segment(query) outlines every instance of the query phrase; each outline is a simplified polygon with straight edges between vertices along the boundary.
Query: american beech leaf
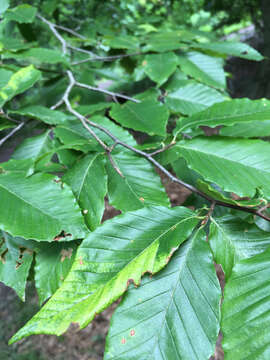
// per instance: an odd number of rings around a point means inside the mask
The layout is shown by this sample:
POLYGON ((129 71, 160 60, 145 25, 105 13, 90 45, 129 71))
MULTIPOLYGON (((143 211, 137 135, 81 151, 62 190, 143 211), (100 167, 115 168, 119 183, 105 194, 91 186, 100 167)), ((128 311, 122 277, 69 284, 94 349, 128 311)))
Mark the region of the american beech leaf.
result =
POLYGON ((74 263, 68 275, 63 284, 46 304, 11 340, 11 343, 29 335, 42 333, 59 335, 66 331, 71 322, 76 322, 82 328, 88 325, 91 320, 125 292, 131 282, 139 286, 142 275, 148 272, 153 274, 164 268, 172 255, 177 249, 191 234, 199 220, 194 212, 184 207, 177 207, 170 209, 163 207, 148 207, 133 212, 129 212, 107 221, 99 227, 84 240, 78 249, 74 263))
POLYGON ((270 245, 270 234, 259 229, 255 224, 251 224, 231 215, 225 215, 223 217, 212 219, 209 236, 209 240, 214 256, 215 262, 221 264, 226 276, 226 280, 230 276, 234 264, 245 258, 249 258, 266 250, 270 245))
POLYGON ((49 244, 47 243, 40 243, 36 256, 35 267, 34 266, 35 274, 35 283, 39 299, 39 303, 41 304, 54 294, 57 289, 61 286, 69 271, 72 265, 75 258, 76 251, 77 245, 75 242, 54 242, 49 244))
MULTIPOLYGON (((192 83, 190 80, 187 85, 181 87, 175 91, 169 93, 165 98, 165 102, 168 107, 172 112, 177 113, 181 113, 185 115, 192 115, 199 112, 216 103, 224 102, 224 97, 221 93, 214 89, 199 83, 192 83)), ((178 121, 176 129, 178 128, 179 124, 178 121)))
POLYGON ((226 360, 258 359, 268 359, 270 355, 270 347, 269 322, 270 304, 269 300, 270 282, 269 283, 270 273, 269 261, 270 255, 270 250, 269 248, 264 252, 248 259, 244 259, 235 265, 231 274, 225 287, 224 298, 222 309, 222 317, 221 328, 223 335, 223 348, 226 360))
POLYGON ((179 63, 182 71, 186 74, 207 85, 215 87, 215 88, 224 89, 226 84, 225 77, 225 73, 223 69, 223 63, 222 59, 216 58, 197 52, 191 52, 186 54, 179 56, 179 63))
POLYGON ((110 204, 123 211, 135 210, 150 205, 158 205, 169 206, 170 204, 169 199, 158 175, 151 164, 145 159, 137 156, 130 152, 122 152, 111 156, 114 162, 123 175, 121 177, 112 165, 111 162, 107 161, 108 185, 108 193, 110 204))
POLYGON ((0 281, 6 285, 14 289, 23 302, 25 299, 25 291, 26 283, 29 271, 32 263, 33 257, 33 252, 31 249, 19 247, 18 244, 12 236, 4 232, 0 232, 0 281))
POLYGON ((10 110, 9 113, 14 114, 16 114, 40 120, 46 123, 51 125, 55 125, 64 123, 67 119, 67 117, 63 112, 55 110, 52 110, 44 106, 38 105, 31 105, 26 107, 25 107, 18 110, 10 110))
POLYGON ((112 317, 111 326, 108 334, 104 359, 127 360, 136 359, 153 360, 166 359, 203 360, 208 359, 213 354, 218 333, 220 312, 219 306, 221 297, 220 287, 217 279, 210 248, 206 241, 204 230, 200 229, 188 241, 183 244, 173 257, 168 266, 159 273, 153 277, 144 277, 141 286, 137 289, 133 288, 125 296, 112 317))
MULTIPOLYGON (((205 110, 197 113, 187 118, 183 118, 178 121, 175 132, 182 132, 189 128, 193 129, 203 125, 205 126, 214 127, 221 125, 230 126, 243 123, 245 127, 254 122, 262 122, 265 120, 270 120, 270 102, 264 99, 260 100, 252 100, 244 98, 242 99, 233 99, 229 101, 220 102, 209 107, 205 110)), ((226 133, 226 127, 220 131, 226 133)), ((237 137, 239 133, 235 132, 233 136, 237 137)), ((256 136, 256 131, 253 136, 256 136)))
POLYGON ((0 195, 1 199, 0 206, 0 227, 14 236, 19 236, 28 239, 33 239, 39 241, 66 241, 84 237, 88 231, 86 227, 81 213, 70 188, 53 175, 45 174, 36 174, 30 177, 25 178, 21 172, 14 171, 12 172, 8 171, 0 174, 0 195))
POLYGON ((15 96, 25 91, 33 86, 41 77, 41 72, 35 69, 33 65, 28 66, 21 69, 15 73, 10 77, 8 82, 0 89, 0 108, 8 101, 15 96))
POLYGON ((223 190, 235 193, 241 197, 254 197, 257 188, 262 190, 266 198, 270 198, 270 165, 269 160, 270 144, 261 140, 241 139, 234 139, 218 137, 198 137, 188 141, 180 142, 175 151, 179 151, 179 155, 184 157, 189 167, 199 173, 208 181, 218 184, 223 190))
POLYGON ((90 229, 93 230, 100 225, 104 210, 104 198, 107 192, 107 176, 104 165, 104 155, 99 153, 94 153, 88 155, 79 161, 64 175, 63 180, 65 182, 71 187, 81 207, 87 224, 90 229))
POLYGON ((173 74, 177 67, 178 63, 178 59, 176 55, 172 52, 167 52, 169 53, 151 54, 146 56, 142 63, 145 72, 150 79, 161 85, 167 80, 169 76, 173 74))
POLYGON ((124 105, 114 104, 110 112, 111 117, 114 119, 124 127, 145 132, 150 135, 158 135, 165 136, 166 132, 166 126, 169 116, 169 112, 167 108, 162 104, 156 101, 152 100, 146 100, 139 103, 134 103, 130 101, 126 102, 124 105))

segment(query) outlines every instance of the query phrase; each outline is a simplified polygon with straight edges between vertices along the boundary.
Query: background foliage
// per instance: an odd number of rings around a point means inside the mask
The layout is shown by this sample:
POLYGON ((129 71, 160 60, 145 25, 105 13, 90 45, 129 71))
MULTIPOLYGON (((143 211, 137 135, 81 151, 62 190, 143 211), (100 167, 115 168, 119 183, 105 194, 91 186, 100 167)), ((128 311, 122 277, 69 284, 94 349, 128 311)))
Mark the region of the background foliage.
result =
MULTIPOLYGON (((61 0, 10 2, 6 0, 1 3, 0 42, 1 61, 0 76, 0 144, 5 157, 0 165, 0 281, 14 289, 23 301, 27 280, 34 280, 41 308, 11 339, 10 344, 32 334, 63 334, 73 322, 84 328, 101 312, 122 296, 122 300, 113 316, 103 359, 208 359, 214 352, 219 330, 224 336, 225 359, 267 359, 270 352, 267 315, 269 310, 267 291, 269 284, 269 219, 270 178, 269 151, 270 121, 269 100, 232 99, 227 91, 225 61, 230 56, 257 62, 265 61, 261 53, 247 44, 235 41, 220 41, 218 32, 208 31, 240 19, 238 9, 233 7, 234 18, 227 18, 229 3, 198 1, 87 1, 61 0), (163 184, 165 175, 171 181, 189 190, 189 196, 183 206, 173 207, 163 184), (105 203, 112 205, 121 214, 103 222, 105 203), (220 287, 214 263, 220 264, 225 275, 226 284, 224 293, 220 287)), ((254 2, 245 2, 245 9, 240 20, 246 21, 253 10, 254 2)), ((253 14, 260 18, 264 2, 253 14)))

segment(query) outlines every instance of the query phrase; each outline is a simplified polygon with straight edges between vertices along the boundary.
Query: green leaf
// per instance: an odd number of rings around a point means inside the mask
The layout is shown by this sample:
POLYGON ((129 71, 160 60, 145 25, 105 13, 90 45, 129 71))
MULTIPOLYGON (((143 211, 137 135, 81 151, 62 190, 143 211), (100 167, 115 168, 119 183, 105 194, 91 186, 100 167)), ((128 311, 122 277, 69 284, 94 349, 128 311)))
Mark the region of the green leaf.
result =
POLYGON ((20 172, 24 173, 20 175, 25 176, 26 173, 31 167, 33 163, 32 159, 27 159, 19 160, 11 159, 7 161, 0 163, 0 175, 2 172, 9 171, 13 171, 20 172))
MULTIPOLYGON (((103 153, 104 151, 88 131, 84 127, 79 120, 74 120, 70 121, 67 121, 63 124, 56 127, 55 132, 56 136, 66 145, 73 144, 78 144, 78 146, 74 145, 74 149, 83 151, 84 152, 101 150, 103 153)), ((118 138, 122 141, 132 146, 136 146, 136 142, 130 134, 119 126, 115 124, 107 118, 102 116, 93 116, 90 120, 106 128, 118 138)), ((113 146, 114 142, 110 137, 100 130, 93 127, 92 129, 98 136, 101 140, 109 146, 113 146)))
POLYGON ((270 352, 269 317, 270 309, 269 295, 270 287, 270 269, 269 265, 270 249, 268 249, 263 253, 248 259, 243 260, 236 264, 225 288, 224 299, 222 310, 222 332, 224 337, 223 346, 226 360, 258 359, 268 359, 270 352))
POLYGON ((40 120, 48 124, 52 125, 63 124, 66 120, 67 122, 67 117, 63 112, 55 110, 52 110, 44 106, 38 105, 32 105, 20 109, 18 110, 9 110, 9 113, 14 114, 16 114, 40 120))
MULTIPOLYGON (((168 107, 172 111, 176 113, 181 113, 187 115, 191 115, 198 112, 203 110, 215 103, 224 101, 224 97, 218 91, 214 89, 198 83, 192 83, 189 81, 187 85, 181 87, 177 90, 168 94, 165 98, 165 102, 168 107)), ((179 124, 176 125, 179 126, 179 124)))
POLYGON ((8 9, 5 13, 5 19, 12 21, 15 21, 19 23, 32 23, 34 20, 37 12, 36 8, 27 4, 23 4, 11 9, 8 9))
POLYGON ((267 201, 260 197, 256 197, 256 196, 252 199, 243 198, 243 199, 236 200, 230 197, 230 194, 223 193, 223 192, 218 189, 216 189, 206 182, 200 179, 198 179, 196 184, 198 189, 199 189, 203 192, 208 195, 213 199, 222 201, 226 203, 238 206, 243 206, 251 208, 255 208, 261 206, 259 205, 264 205, 268 202, 267 201))
POLYGON ((72 266, 75 256, 77 245, 73 242, 54 243, 47 244, 40 244, 38 252, 36 256, 35 267, 35 283, 39 298, 39 303, 41 304, 56 292, 56 291, 62 284, 72 266))
POLYGON ((66 331, 72 321, 84 328, 98 314, 124 293, 131 282, 138 285, 142 275, 147 272, 156 273, 164 267, 172 254, 190 235, 198 220, 192 211, 183 207, 176 207, 172 209, 160 207, 145 208, 119 216, 105 222, 86 238, 78 249, 74 263, 63 285, 48 302, 11 340, 11 343, 31 334, 45 333, 59 335, 66 331))
POLYGON ((8 9, 9 5, 9 0, 1 0, 0 5, 0 14, 2 14, 8 9))
POLYGON ((108 184, 108 192, 110 204, 123 211, 135 210, 150 205, 159 205, 168 206, 170 205, 168 197, 158 175, 154 170, 153 166, 145 159, 137 156, 129 152, 122 152, 111 156, 114 162, 114 163, 121 172, 123 176, 122 178, 115 169, 114 169, 109 161, 107 162, 108 184))
POLYGON ((110 112, 110 116, 122 125, 122 126, 136 130, 142 131, 152 136, 157 135, 165 136, 166 132, 166 125, 169 117, 169 113, 167 108, 162 104, 156 101, 152 100, 147 100, 140 103, 135 103, 128 101, 124 105, 114 104, 110 112))
POLYGON ((54 176, 47 174, 37 174, 27 178, 23 177, 20 172, 7 172, 0 175, 0 198, 1 196, 0 209, 1 216, 0 223, 0 227, 14 236, 20 236, 26 239, 34 239, 39 241, 70 240, 84 237, 87 232, 81 213, 72 193, 68 186, 60 183, 54 176))
POLYGON ((6 52, 3 54, 3 58, 6 59, 27 60, 32 63, 37 64, 46 63, 50 64, 54 64, 61 63, 68 64, 67 58, 60 52, 61 51, 44 48, 33 48, 31 49, 16 53, 6 52))
POLYGON ((203 360, 208 359, 213 354, 219 329, 219 305, 221 297, 221 293, 209 247, 205 240, 205 232, 199 229, 191 239, 184 243, 173 257, 168 266, 157 275, 152 278, 148 277, 142 280, 142 285, 137 289, 131 289, 127 294, 113 315, 106 345, 104 360, 115 359, 123 360, 140 359, 164 359, 203 360))
POLYGON ((6 119, 1 117, 1 113, 0 116, 0 131, 10 128, 12 128, 16 126, 16 124, 15 123, 10 121, 6 119))
POLYGON ((260 61, 264 59, 264 58, 258 51, 251 47, 247 44, 242 42, 234 42, 228 41, 226 42, 218 42, 202 43, 196 44, 198 43, 192 43, 191 46, 193 48, 203 50, 207 50, 220 54, 224 54, 238 57, 242 58, 256 61, 260 61))
POLYGON ((172 52, 167 53, 155 54, 147 55, 142 63, 145 72, 149 77, 152 80, 161 85, 167 80, 169 76, 173 74, 177 67, 178 63, 178 57, 172 52))
POLYGON ((270 136, 270 120, 264 120, 266 121, 261 120, 255 121, 257 120, 253 120, 252 122, 236 124, 236 125, 228 127, 224 127, 220 129, 219 134, 223 136, 238 137, 250 138, 270 136))
POLYGON ((226 280, 230 277, 233 266, 242 259, 249 258, 266 250, 270 245, 270 234, 259 229, 255 224, 251 224, 230 215, 227 215, 220 218, 213 218, 210 229, 209 240, 214 256, 215 263, 220 263, 226 275, 226 280))
MULTIPOLYGON (((12 155, 12 159, 20 160, 23 159, 33 159, 33 163, 41 156, 46 153, 52 150, 53 147, 52 142, 50 136, 50 129, 42 134, 30 138, 26 138, 15 150, 12 155)), ((43 159, 42 163, 46 163, 50 160, 51 156, 48 157, 50 158, 47 157, 43 159)))
POLYGON ((35 69, 33 65, 30 65, 26 67, 21 69, 12 75, 9 80, 0 90, 0 109, 8 101, 18 94, 22 93, 32 87, 41 77, 41 72, 35 69))
POLYGON ((4 87, 9 81, 11 77, 13 74, 13 72, 5 69, 0 69, 0 89, 4 87))
POLYGON ((26 43, 24 42, 20 39, 12 37, 7 37, 0 37, 0 47, 3 47, 3 49, 8 50, 15 52, 26 49, 31 48, 29 47, 33 46, 33 43, 28 42, 26 43))
POLYGON ((222 59, 216 58, 209 56, 196 52, 191 52, 184 55, 179 56, 179 63, 182 71, 188 75, 205 84, 211 86, 222 89, 225 88, 226 83, 225 74, 223 68, 223 63, 222 59))
POLYGON ((186 30, 176 30, 178 31, 168 32, 163 32, 152 34, 147 37, 146 38, 146 44, 147 44, 144 48, 145 53, 146 52, 150 51, 163 52, 167 52, 172 50, 176 50, 186 46, 185 44, 181 42, 184 38, 186 42, 186 40, 192 39, 196 36, 190 32, 186 30))
POLYGON ((0 281, 6 285, 14 289, 23 302, 25 299, 25 288, 28 275, 31 265, 33 258, 33 252, 26 248, 19 247, 15 240, 9 234, 2 232, 2 237, 0 232, 0 281))
POLYGON ((77 111, 84 116, 86 116, 91 115, 95 113, 106 109, 111 107, 114 104, 110 102, 99 102, 95 104, 86 105, 82 105, 77 108, 77 111))
POLYGON ((270 198, 270 166, 269 162, 270 144, 259 140, 233 139, 214 137, 207 138, 205 137, 198 137, 188 141, 181 142, 176 147, 175 151, 179 150, 179 155, 185 158, 189 167, 203 176, 207 181, 216 183, 225 191, 235 193, 241 197, 254 197, 257 188, 261 188, 266 197, 270 198))
MULTIPOLYGON (((270 120, 270 102, 264 99, 260 100, 252 100, 243 98, 245 99, 232 99, 232 100, 219 103, 213 105, 207 109, 187 118, 180 119, 177 125, 176 130, 177 132, 181 132, 188 128, 196 128, 203 125, 205 126, 214 127, 221 125, 230 126, 235 124, 244 123, 245 128, 249 122, 270 120)), ((221 129, 222 133, 227 130, 221 129)))
POLYGON ((105 36, 103 41, 104 45, 111 47, 109 48, 118 49, 125 49, 138 50, 138 38, 136 37, 125 35, 116 36, 112 35, 113 36, 108 35, 106 36, 105 36))
POLYGON ((63 180, 65 182, 71 187, 78 201, 80 206, 83 210, 84 216, 87 224, 90 229, 93 230, 100 225, 104 210, 104 198, 107 192, 107 175, 104 166, 104 154, 94 153, 96 154, 90 154, 76 162, 74 166, 64 175, 63 180))

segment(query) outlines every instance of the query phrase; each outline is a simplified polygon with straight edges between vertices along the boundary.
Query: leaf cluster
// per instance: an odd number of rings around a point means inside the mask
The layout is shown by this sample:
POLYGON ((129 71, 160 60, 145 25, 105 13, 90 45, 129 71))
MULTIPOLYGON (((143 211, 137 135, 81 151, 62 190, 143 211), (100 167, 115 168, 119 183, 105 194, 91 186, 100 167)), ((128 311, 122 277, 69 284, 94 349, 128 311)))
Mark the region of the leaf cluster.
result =
POLYGON ((181 26, 171 20, 159 29, 151 19, 146 23, 136 19, 138 9, 145 8, 147 15, 153 8, 160 17, 160 2, 139 2, 138 8, 121 0, 121 11, 131 10, 133 18, 124 17, 123 21, 111 21, 104 27, 105 11, 109 6, 114 14, 115 2, 85 2, 85 7, 73 8, 75 1, 57 1, 13 3, 5 2, 1 5, 0 40, 0 116, 1 152, 12 151, 10 158, 0 163, 0 281, 13 288, 24 301, 26 280, 33 276, 41 305, 46 303, 34 317, 12 337, 11 343, 33 334, 63 334, 73 322, 84 328, 101 312, 122 296, 122 300, 113 316, 107 339, 104 359, 207 359, 213 354, 219 330, 224 334, 223 345, 226 359, 267 359, 270 351, 268 328, 269 247, 270 233, 268 205, 270 197, 270 167, 269 162, 270 100, 231 99, 226 90, 226 75, 224 65, 227 56, 235 56, 254 61, 263 61, 263 56, 248 45, 236 42, 224 42, 207 33, 181 26), (173 208, 165 187, 165 177, 188 190, 186 202, 173 208), (225 274, 225 292, 221 291, 214 263, 220 264, 225 274), (118 210, 118 215, 109 220, 103 218, 108 203, 118 210), (84 15, 90 8, 102 15, 103 21, 84 15))

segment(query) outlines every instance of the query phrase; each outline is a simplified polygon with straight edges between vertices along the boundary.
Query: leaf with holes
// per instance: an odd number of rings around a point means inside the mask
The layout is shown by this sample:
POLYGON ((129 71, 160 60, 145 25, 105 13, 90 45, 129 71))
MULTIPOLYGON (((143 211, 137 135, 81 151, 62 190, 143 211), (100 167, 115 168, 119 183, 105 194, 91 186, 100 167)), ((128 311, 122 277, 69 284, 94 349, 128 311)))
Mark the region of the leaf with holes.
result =
POLYGON ((233 139, 214 137, 198 137, 188 141, 179 142, 174 151, 178 151, 179 156, 183 156, 186 160, 189 167, 203 176, 207 181, 217 183, 224 191, 233 192, 242 197, 255 197, 256 189, 260 188, 263 192, 266 198, 270 198, 270 167, 269 160, 270 144, 260 140, 233 139))
POLYGON ((73 242, 69 242, 57 243, 55 242, 50 244, 46 243, 40 243, 36 256, 35 267, 35 283, 39 299, 39 303, 41 304, 45 301, 52 295, 56 292, 56 291, 62 284, 72 266, 75 256, 76 252, 77 244, 73 242))
POLYGON ((230 276, 234 264, 245 258, 249 258, 266 250, 270 245, 270 234, 259 229, 255 224, 251 224, 230 215, 227 215, 220 218, 216 218, 212 220, 209 237, 209 241, 214 255, 215 262, 221 264, 226 276, 226 280, 230 276))
POLYGON ((11 343, 29 335, 43 333, 59 335, 66 331, 71 322, 77 322, 81 328, 87 326, 94 317, 124 293, 131 282, 138 285, 144 273, 156 273, 166 265, 173 253, 191 234, 198 221, 195 213, 185 207, 178 207, 171 209, 164 207, 149 207, 121 215, 105 222, 86 238, 78 249, 72 268, 63 284, 43 308, 12 338, 11 343))
MULTIPOLYGON (((229 128, 235 124, 241 125, 245 128, 250 125, 254 127, 253 123, 259 123, 270 119, 270 102, 264 99, 260 100, 238 99, 231 99, 233 100, 218 103, 213 105, 207 109, 187 118, 182 118, 177 124, 175 132, 182 132, 189 128, 194 129, 202 125, 211 127, 215 127, 221 125, 229 126, 228 130, 225 128, 221 130, 222 135, 225 131, 230 131, 233 135, 233 128, 229 128)), ((238 133, 236 132, 234 136, 237 137, 238 133)), ((256 134, 256 129, 254 135, 256 134)))
POLYGON ((229 55, 242 58, 256 61, 260 61, 264 59, 264 57, 256 50, 247 44, 242 42, 239 42, 227 41, 225 42, 221 42, 199 43, 191 43, 191 47, 197 49, 202 50, 206 50, 221 54, 229 55))
POLYGON ((33 251, 29 249, 23 247, 19 247, 12 237, 8 234, 0 231, 0 281, 6 285, 14 289, 23 302, 25 299, 25 291, 26 283, 29 271, 32 263, 33 257, 33 251))
POLYGON ((204 230, 200 229, 189 240, 182 245, 166 268, 153 278, 145 277, 139 289, 131 289, 117 309, 112 318, 111 325, 107 339, 105 355, 104 359, 108 360, 113 359, 117 360, 142 359, 148 360, 161 359, 206 360, 213 354, 219 329, 219 304, 221 297, 221 293, 215 270, 211 253, 209 246, 206 242, 204 230))

